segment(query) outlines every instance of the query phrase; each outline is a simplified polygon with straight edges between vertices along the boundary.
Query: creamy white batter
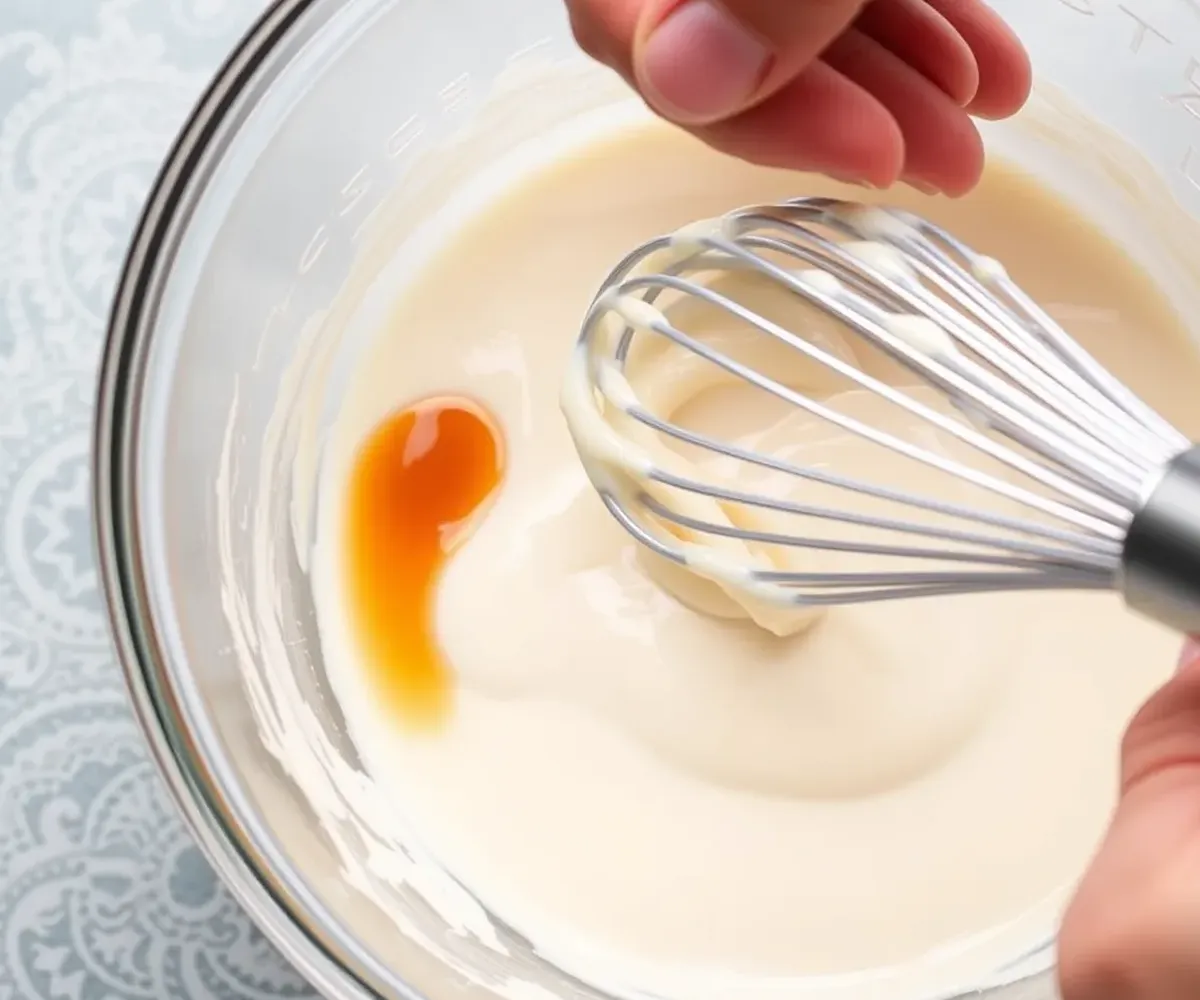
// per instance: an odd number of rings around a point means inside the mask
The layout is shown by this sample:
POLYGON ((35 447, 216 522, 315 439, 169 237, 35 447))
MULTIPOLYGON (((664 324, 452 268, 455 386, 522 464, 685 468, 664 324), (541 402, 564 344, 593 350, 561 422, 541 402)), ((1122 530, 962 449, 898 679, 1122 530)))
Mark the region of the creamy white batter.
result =
MULTIPOLYGON (((593 134, 524 158, 516 173, 498 165, 477 207, 413 278, 354 378, 324 458, 314 580, 329 676, 368 770, 441 864, 552 960, 604 988, 674 995, 907 998, 974 983, 1050 936, 1063 900, 1099 836, 1115 793, 1115 754, 1121 730, 1138 703, 1170 670, 1177 639, 1125 613, 1113 596, 1006 596, 832 610, 808 632, 782 639, 748 621, 698 613, 677 601, 648 575, 646 560, 595 499, 559 413, 559 387, 580 318, 608 268, 636 243, 741 204, 845 189, 726 160, 676 132, 638 117, 601 120, 593 134), (338 550, 344 483, 359 441, 389 412, 426 395, 462 392, 486 406, 505 431, 508 470, 495 504, 447 569, 439 593, 436 630, 457 685, 454 711, 438 734, 410 734, 380 703, 347 620, 338 550)), ((1084 343, 1189 433, 1200 429, 1192 399, 1199 368, 1168 305, 1148 279, 1081 218, 1017 175, 993 165, 977 193, 958 203, 899 197, 996 258, 1084 343)), ((745 433, 780 433, 779 414, 746 409, 718 391, 698 401, 697 421, 741 419, 745 433)), ((833 465, 855 458, 845 442, 791 425, 780 443, 833 465)))

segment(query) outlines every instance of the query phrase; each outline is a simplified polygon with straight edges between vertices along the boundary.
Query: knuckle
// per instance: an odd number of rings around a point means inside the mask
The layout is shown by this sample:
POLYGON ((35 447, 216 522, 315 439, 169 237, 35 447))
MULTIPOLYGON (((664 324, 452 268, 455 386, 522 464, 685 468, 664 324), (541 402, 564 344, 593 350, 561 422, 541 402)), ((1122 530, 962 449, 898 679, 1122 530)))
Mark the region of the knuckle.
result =
POLYGON ((591 58, 601 62, 607 62, 607 44, 604 33, 589 12, 587 3, 582 0, 574 0, 568 4, 570 28, 576 43, 583 52, 591 58))
POLYGON ((1058 939, 1058 983, 1064 1000, 1135 1000, 1138 983, 1135 954, 1126 933, 1113 929, 1100 933, 1093 927, 1083 929, 1074 934, 1069 923, 1063 925, 1063 932, 1058 939))
POLYGON ((1085 944, 1077 947, 1067 940, 1060 938, 1058 965, 1059 984, 1062 1000, 1134 1000, 1138 996, 1136 969, 1131 968, 1127 951, 1117 950, 1085 944))
POLYGON ((1172 1000, 1200 996, 1200 986, 1188 961, 1181 966, 1178 960, 1181 916, 1174 900, 1152 891, 1144 898, 1129 898, 1116 902, 1109 896, 1095 899, 1085 910, 1073 905, 1063 924, 1058 941, 1058 976, 1062 1000, 1172 1000))

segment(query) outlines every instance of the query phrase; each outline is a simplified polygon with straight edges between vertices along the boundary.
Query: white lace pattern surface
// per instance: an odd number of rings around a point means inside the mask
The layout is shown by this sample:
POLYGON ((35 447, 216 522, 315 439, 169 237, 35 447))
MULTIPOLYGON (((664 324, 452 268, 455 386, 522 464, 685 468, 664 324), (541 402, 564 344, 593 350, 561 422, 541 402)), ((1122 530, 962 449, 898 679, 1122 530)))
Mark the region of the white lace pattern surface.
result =
POLYGON ((126 700, 104 619, 90 539, 88 472, 90 410, 105 314, 134 219, 167 146, 215 67, 262 6, 263 0, 3 0, 0 9, 0 457, 0 1000, 268 1000, 311 996, 311 991, 273 950, 216 880, 180 824, 146 752, 126 700))

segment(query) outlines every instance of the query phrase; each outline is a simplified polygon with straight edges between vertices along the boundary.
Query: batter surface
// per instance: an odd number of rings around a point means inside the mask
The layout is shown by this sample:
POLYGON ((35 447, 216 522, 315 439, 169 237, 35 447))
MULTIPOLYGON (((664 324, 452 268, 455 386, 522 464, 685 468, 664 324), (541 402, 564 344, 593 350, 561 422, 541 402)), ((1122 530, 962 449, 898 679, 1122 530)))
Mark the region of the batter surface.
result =
MULTIPOLYGON (((706 615, 676 599, 593 495, 559 411, 559 389, 580 320, 607 270, 634 244, 743 204, 811 193, 864 193, 727 160, 671 129, 635 116, 497 171, 466 199, 475 206, 413 277, 354 379, 324 456, 314 577, 327 671, 365 764, 442 864, 550 959, 604 988, 686 995, 908 998, 975 983, 1051 936, 1063 901, 1096 844, 1115 795, 1117 741, 1133 710, 1170 671, 1178 640, 1101 595, 1002 596, 831 610, 809 629, 785 637, 714 605, 706 615), (408 668, 364 639, 350 542, 379 553, 352 500, 365 444, 383 423, 420 400, 467 398, 496 438, 473 453, 496 465, 495 492, 454 529, 454 546, 433 592, 426 670, 416 688, 395 674, 408 668), (429 710, 418 726, 408 703, 418 686, 429 710)), ((1200 369, 1178 321, 1152 283, 1089 223, 1019 174, 994 163, 977 192, 958 203, 890 193, 887 200, 919 210, 1002 262, 1050 313, 1186 432, 1200 431, 1193 399, 1200 369)), ((741 406, 735 396, 715 391, 696 401, 694 418, 778 437, 781 415, 741 406)), ((836 469, 847 443, 791 426, 787 439, 836 469)), ((414 417, 399 458, 417 460, 446 428, 414 417)))

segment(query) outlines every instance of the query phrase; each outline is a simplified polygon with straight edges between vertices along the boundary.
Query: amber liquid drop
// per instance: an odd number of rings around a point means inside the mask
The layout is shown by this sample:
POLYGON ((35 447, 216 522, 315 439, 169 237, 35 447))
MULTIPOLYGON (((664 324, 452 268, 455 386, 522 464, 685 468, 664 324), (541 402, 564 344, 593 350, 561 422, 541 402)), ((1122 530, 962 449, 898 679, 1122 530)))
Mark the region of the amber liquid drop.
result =
POLYGON ((347 525, 348 583, 351 610, 359 635, 382 692, 403 722, 426 729, 442 721, 452 702, 452 685, 435 638, 433 624, 434 600, 439 574, 454 546, 462 542, 471 519, 498 486, 503 470, 502 442, 495 423, 478 405, 461 398, 442 397, 423 400, 391 415, 373 430, 358 452, 349 482, 347 525))

